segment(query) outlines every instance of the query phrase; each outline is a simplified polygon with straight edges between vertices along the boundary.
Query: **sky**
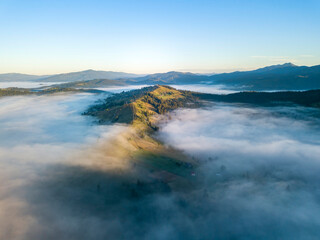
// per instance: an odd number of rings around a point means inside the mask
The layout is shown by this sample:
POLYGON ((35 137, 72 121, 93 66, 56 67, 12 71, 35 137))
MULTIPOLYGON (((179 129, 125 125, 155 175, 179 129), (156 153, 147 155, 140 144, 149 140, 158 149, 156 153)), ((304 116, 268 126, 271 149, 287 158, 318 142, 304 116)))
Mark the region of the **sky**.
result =
POLYGON ((128 72, 135 73, 150 73, 172 71, 187 71, 203 73, 224 72, 253 69, 264 66, 289 62, 299 65, 320 65, 320 0, 314 0, 205 0, 128 0, 106 1, 58 0, 0 0, 0 73, 16 72, 32 74, 52 74, 90 69, 128 72))

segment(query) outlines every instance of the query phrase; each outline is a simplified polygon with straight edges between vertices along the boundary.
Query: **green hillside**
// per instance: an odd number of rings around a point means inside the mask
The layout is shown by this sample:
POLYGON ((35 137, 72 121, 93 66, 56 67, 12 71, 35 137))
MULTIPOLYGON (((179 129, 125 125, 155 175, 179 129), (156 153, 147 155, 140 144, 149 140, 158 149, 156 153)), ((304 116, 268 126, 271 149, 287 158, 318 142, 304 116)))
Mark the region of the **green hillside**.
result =
POLYGON ((157 86, 146 87, 141 89, 115 94, 107 98, 103 102, 89 108, 84 114, 94 116, 98 118, 100 123, 122 123, 131 124, 136 127, 143 128, 147 127, 152 129, 156 129, 155 120, 157 116, 178 108, 185 107, 200 107, 205 101, 218 102, 241 103, 246 103, 258 105, 263 105, 270 104, 274 105, 295 104, 311 107, 320 107, 320 90, 275 92, 242 92, 224 95, 200 93, 188 91, 178 90, 168 86, 155 85, 157 86))
POLYGON ((77 92, 99 93, 104 92, 105 91, 103 91, 92 89, 83 89, 67 88, 63 88, 56 86, 54 86, 52 87, 40 89, 35 89, 15 88, 7 88, 1 89, 0 87, 0 97, 12 96, 25 95, 42 95, 58 93, 77 92))
POLYGON ((0 89, 0 97, 7 96, 26 95, 31 94, 33 93, 28 89, 18 88, 6 88, 4 89, 0 89))
POLYGON ((103 87, 118 86, 122 86, 126 85, 125 81, 123 80, 119 80, 101 79, 93 79, 95 80, 91 80, 81 81, 71 82, 54 85, 55 86, 61 88, 94 88, 103 87))
POLYGON ((131 123, 136 126, 142 124, 153 128, 153 118, 157 115, 166 113, 167 111, 176 109, 180 107, 190 107, 199 105, 198 99, 189 91, 181 91, 168 86, 163 86, 158 85, 149 87, 113 95, 105 99, 103 103, 91 107, 85 114, 98 117, 100 122, 102 123, 106 122, 131 123))
POLYGON ((91 107, 83 114, 98 117, 100 123, 127 123, 129 128, 109 142, 113 143, 111 148, 105 151, 112 152, 115 156, 131 160, 136 167, 140 167, 148 170, 153 178, 158 178, 167 183, 172 187, 190 185, 190 180, 196 179, 191 175, 195 169, 197 164, 194 160, 175 149, 169 148, 159 141, 154 135, 157 130, 157 124, 158 116, 170 110, 176 109, 180 107, 192 107, 198 105, 198 100, 188 91, 179 91, 170 87, 157 85, 127 92, 123 92, 109 97, 102 103, 91 107))
POLYGON ((157 178, 169 184, 171 188, 179 189, 187 189, 182 186, 191 186, 193 181, 197 181, 197 169, 198 163, 196 158, 192 158, 175 149, 170 148, 156 138, 157 126, 160 116, 172 110, 184 107, 191 108, 202 106, 206 102, 223 102, 246 103, 259 105, 263 104, 286 105, 289 103, 300 104, 306 106, 319 106, 320 98, 320 90, 315 91, 295 92, 275 92, 271 93, 259 92, 243 92, 225 95, 208 94, 177 90, 168 86, 157 85, 153 86, 112 95, 101 102, 89 108, 84 114, 96 117, 100 123, 119 123, 126 124, 127 128, 120 134, 110 141, 111 145, 105 152, 114 154, 113 158, 128 159, 135 166, 145 170, 149 171, 151 178, 157 178))

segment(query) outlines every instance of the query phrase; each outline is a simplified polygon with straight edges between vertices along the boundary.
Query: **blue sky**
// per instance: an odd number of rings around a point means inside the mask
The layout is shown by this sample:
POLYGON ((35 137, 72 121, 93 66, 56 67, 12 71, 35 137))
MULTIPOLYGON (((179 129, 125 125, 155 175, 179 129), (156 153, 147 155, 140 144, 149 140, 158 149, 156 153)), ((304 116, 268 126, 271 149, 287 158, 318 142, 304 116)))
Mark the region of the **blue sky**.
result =
POLYGON ((320 0, 223 0, 219 1, 191 0, 124 0, 104 1, 92 0, 88 1, 74 0, 0 0, 0 73, 17 72, 36 74, 48 74, 83 70, 88 69, 122 71, 137 73, 147 73, 171 71, 216 72, 251 69, 267 65, 278 64, 290 61, 298 65, 320 65, 320 0))

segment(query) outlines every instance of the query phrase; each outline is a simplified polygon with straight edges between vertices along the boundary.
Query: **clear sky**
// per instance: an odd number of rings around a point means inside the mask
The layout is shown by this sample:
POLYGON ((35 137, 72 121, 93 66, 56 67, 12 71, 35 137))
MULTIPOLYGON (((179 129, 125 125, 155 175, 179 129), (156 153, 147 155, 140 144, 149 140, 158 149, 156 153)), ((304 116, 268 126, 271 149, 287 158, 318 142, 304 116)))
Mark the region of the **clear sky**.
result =
POLYGON ((147 73, 171 71, 213 72, 252 69, 262 66, 290 62, 300 65, 320 65, 320 0, 150 0, 86 0, 0 0, 0 73, 15 72, 34 74, 48 74, 84 70, 88 69, 122 71, 136 73, 147 73))

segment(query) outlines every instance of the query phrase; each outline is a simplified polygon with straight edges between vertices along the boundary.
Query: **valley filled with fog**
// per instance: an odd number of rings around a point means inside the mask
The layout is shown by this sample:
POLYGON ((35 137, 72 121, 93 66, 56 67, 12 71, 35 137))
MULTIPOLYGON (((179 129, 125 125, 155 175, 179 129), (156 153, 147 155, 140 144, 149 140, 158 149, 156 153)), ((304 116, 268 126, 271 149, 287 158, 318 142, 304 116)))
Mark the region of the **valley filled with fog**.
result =
POLYGON ((13 87, 20 88, 36 88, 50 86, 56 84, 60 84, 60 81, 59 83, 51 82, 33 82, 29 81, 21 82, 16 82, 10 81, 12 82, 0 82, 0 88, 9 88, 13 87))
POLYGON ((200 179, 204 197, 198 200, 202 202, 199 212, 203 207, 207 215, 204 219, 198 218, 199 222, 195 221, 198 229, 211 226, 212 232, 224 239, 276 239, 315 239, 319 232, 320 217, 318 213, 320 209, 319 174, 320 166, 319 158, 320 150, 320 138, 318 134, 320 127, 320 111, 311 108, 291 107, 278 107, 260 108, 241 105, 233 105, 219 104, 202 109, 188 109, 178 110, 170 114, 170 120, 164 121, 160 134, 161 139, 169 145, 182 150, 187 154, 198 159, 201 164, 198 178, 200 179))
MULTIPOLYGON (((111 93, 131 89, 126 87, 113 88, 102 88, 107 92, 98 94, 80 93, 58 94, 39 96, 17 96, 0 98, 0 175, 1 182, 0 195, 0 239, 181 239, 316 239, 320 234, 320 201, 319 180, 320 162, 319 109, 298 106, 274 107, 260 107, 238 104, 207 103, 204 107, 196 109, 179 109, 162 116, 156 137, 168 147, 177 149, 199 163, 189 187, 175 192, 162 186, 134 200, 126 196, 132 185, 146 173, 134 169, 128 159, 120 159, 107 147, 111 139, 127 128, 124 124, 99 125, 93 117, 81 115, 88 107, 111 93)), ((227 93, 223 89, 190 84, 187 89, 212 93, 227 93)))
MULTIPOLYGON (((37 221, 26 199, 25 193, 31 192, 33 184, 46 177, 45 169, 49 168, 58 164, 80 164, 81 160, 79 153, 101 139, 107 138, 109 134, 115 134, 117 127, 107 126, 99 126, 92 120, 80 115, 88 106, 96 101, 100 96, 88 94, 63 94, 51 96, 24 96, 0 98, 0 165, 1 187, 0 192, 1 196, 0 205, 0 239, 28 239, 25 234, 38 228, 42 223, 37 221)), ((90 161, 89 157, 86 162, 90 161)))

